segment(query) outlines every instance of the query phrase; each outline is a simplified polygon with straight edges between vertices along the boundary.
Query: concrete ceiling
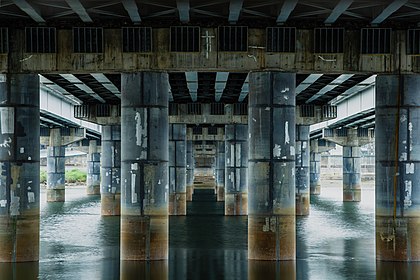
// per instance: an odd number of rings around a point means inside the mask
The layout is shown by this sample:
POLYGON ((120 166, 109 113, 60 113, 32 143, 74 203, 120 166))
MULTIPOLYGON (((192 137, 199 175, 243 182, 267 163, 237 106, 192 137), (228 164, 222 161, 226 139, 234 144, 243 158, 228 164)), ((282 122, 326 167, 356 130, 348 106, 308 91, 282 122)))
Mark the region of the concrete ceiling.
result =
POLYGON ((145 24, 158 25, 172 23, 199 23, 203 22, 219 24, 224 23, 246 23, 250 25, 285 24, 302 23, 315 24, 323 24, 378 25, 390 23, 417 25, 420 17, 420 0, 387 0, 377 1, 355 0, 251 0, 161 0, 157 1, 147 0, 112 0, 106 1, 88 0, 3 0, 0 3, 0 21, 6 24, 10 24, 16 20, 45 24, 71 25, 76 22, 89 24, 96 23, 107 25, 145 24))

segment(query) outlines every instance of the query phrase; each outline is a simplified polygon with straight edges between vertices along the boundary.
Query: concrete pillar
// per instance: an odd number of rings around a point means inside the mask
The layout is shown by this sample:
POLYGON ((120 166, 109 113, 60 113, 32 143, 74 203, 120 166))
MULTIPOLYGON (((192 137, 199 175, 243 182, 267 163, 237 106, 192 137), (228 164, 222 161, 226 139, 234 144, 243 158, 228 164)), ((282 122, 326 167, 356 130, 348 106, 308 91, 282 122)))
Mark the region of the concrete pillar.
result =
POLYGON ((247 181, 248 163, 248 125, 238 124, 225 125, 225 159, 225 215, 247 215, 248 201, 248 185, 247 181))
POLYGON ((167 74, 162 72, 143 72, 130 74, 122 74, 122 202, 121 237, 121 260, 159 260, 168 258, 168 191, 169 187, 168 164, 169 155, 168 130, 168 87, 167 74))
POLYGON ((187 162, 187 166, 186 170, 187 174, 186 181, 186 194, 187 192, 186 199, 188 201, 192 201, 192 197, 194 190, 194 156, 193 141, 191 140, 187 140, 187 153, 186 157, 187 162))
POLYGON ((120 216, 121 194, 121 126, 117 125, 104 125, 102 127, 101 150, 102 148, 101 159, 101 214, 104 216, 120 216))
POLYGON ((321 168, 321 153, 319 152, 318 145, 318 139, 315 139, 310 141, 310 194, 313 195, 320 195, 321 189, 321 182, 320 178, 321 168))
POLYGON ((309 215, 309 209, 310 201, 309 188, 310 184, 309 173, 309 153, 310 149, 309 144, 309 125, 296 125, 296 159, 295 163, 296 171, 296 215, 309 215))
POLYGON ((249 116, 248 120, 249 130, 249 173, 248 232, 248 258, 263 260, 294 260, 296 255, 295 220, 295 74, 279 72, 251 72, 249 79, 250 84, 249 101, 249 116))
POLYGON ((169 215, 186 215, 186 165, 187 167, 186 158, 186 124, 170 124, 169 129, 169 215))
POLYGON ((47 202, 65 202, 65 147, 62 143, 61 128, 55 128, 50 130, 49 143, 47 150, 47 202))
POLYGON ((361 202, 361 148, 358 146, 343 146, 343 201, 357 202, 361 202))
POLYGON ((100 193, 100 153, 98 150, 97 145, 97 141, 95 140, 90 140, 89 143, 89 151, 87 157, 87 194, 90 195, 99 195, 100 193))
POLYGON ((217 201, 225 201, 225 141, 219 141, 217 142, 216 153, 216 177, 217 197, 217 201))
POLYGON ((375 182, 376 202, 376 259, 382 261, 420 261, 420 135, 419 131, 420 127, 420 75, 379 75, 376 79, 376 103, 375 138, 376 178, 375 182))
POLYGON ((39 164, 40 160, 39 151, 40 144, 39 79, 37 74, 0 74, 0 163, 1 167, 0 180, 0 262, 30 262, 39 260, 40 183, 39 175, 40 169, 39 164))

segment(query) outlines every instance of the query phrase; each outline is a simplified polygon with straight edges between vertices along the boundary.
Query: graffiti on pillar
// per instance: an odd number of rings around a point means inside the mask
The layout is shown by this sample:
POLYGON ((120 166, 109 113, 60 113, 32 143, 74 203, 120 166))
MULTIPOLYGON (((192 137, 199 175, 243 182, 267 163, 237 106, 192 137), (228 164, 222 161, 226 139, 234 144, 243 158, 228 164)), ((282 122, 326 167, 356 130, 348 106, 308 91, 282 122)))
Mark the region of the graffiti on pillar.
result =
POLYGON ((143 113, 137 112, 136 113, 135 119, 136 123, 136 145, 140 147, 141 147, 140 158, 142 159, 146 159, 147 157, 147 142, 148 138, 147 133, 147 121, 148 123, 147 116, 147 110, 145 109, 141 112, 143 113))
POLYGON ((406 209, 411 206, 412 206, 412 202, 411 198, 412 194, 412 181, 406 180, 405 181, 405 190, 404 195, 405 193, 404 202, 404 208, 406 209))

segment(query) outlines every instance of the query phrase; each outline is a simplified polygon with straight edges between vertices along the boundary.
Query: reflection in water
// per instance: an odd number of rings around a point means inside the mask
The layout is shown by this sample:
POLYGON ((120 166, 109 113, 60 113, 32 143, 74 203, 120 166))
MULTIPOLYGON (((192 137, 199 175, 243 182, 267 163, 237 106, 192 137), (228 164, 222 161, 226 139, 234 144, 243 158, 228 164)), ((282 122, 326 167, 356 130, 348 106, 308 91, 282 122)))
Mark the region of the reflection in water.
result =
POLYGON ((168 280, 168 261, 121 261, 121 273, 120 280, 136 280, 140 279, 161 280, 168 280))
POLYGON ((37 262, 26 262, 24 263, 0 263, 0 279, 3 280, 33 280, 38 279, 39 269, 39 263, 37 262))
POLYGON ((296 262, 292 261, 283 261, 279 262, 267 261, 256 261, 248 260, 248 280, 273 279, 296 279, 296 262))
MULTIPOLYGON (((100 217, 100 198, 96 196, 86 196, 84 188, 69 188, 66 192, 67 202, 46 204, 44 191, 41 198, 41 247, 39 267, 37 263, 9 264, 0 264, 0 280, 29 280, 33 279, 52 280, 63 280, 86 279, 91 280, 146 279, 218 279, 263 279, 307 279, 322 280, 335 279, 420 279, 420 263, 388 263, 375 261, 374 208, 374 192, 372 188, 363 189, 362 203, 342 203, 342 188, 324 188, 320 197, 311 197, 311 212, 309 217, 296 217, 296 250, 297 261, 291 262, 247 261, 247 217, 229 217, 196 213, 192 216, 180 217, 170 217, 169 261, 154 262, 120 262, 119 240, 120 222, 119 217, 100 217)), ((211 203, 193 206, 196 212, 202 208, 203 213, 212 213, 211 203)))
POLYGON ((387 280, 416 279, 420 279, 420 262, 404 263, 406 262, 379 262, 379 260, 376 264, 376 280, 387 280))

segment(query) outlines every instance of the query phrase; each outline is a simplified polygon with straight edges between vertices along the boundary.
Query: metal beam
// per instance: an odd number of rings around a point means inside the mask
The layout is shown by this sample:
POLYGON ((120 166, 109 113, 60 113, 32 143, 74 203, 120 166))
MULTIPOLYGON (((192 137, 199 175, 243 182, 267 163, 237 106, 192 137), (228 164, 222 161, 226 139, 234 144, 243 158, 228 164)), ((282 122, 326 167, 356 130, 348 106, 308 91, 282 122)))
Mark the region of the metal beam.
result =
POLYGON ((229 72, 217 72, 216 76, 215 89, 215 101, 218 102, 220 101, 221 97, 226 86, 226 83, 228 79, 229 72))
POLYGON ((349 79, 354 75, 352 74, 343 74, 334 80, 329 84, 322 88, 319 92, 315 94, 310 98, 306 101, 306 105, 307 104, 315 100, 323 95, 328 92, 332 90, 344 82, 349 79))
POLYGON ((177 0, 177 7, 179 16, 179 20, 183 23, 188 23, 190 20, 190 13, 189 15, 190 9, 190 5, 189 0, 177 0))
POLYGON ((323 74, 310 74, 306 79, 297 86, 295 90, 295 94, 296 96, 302 92, 318 80, 323 74))
POLYGON ((395 0, 387 6, 382 12, 382 13, 377 16, 374 20, 372 20, 371 24, 374 25, 382 23, 385 20, 392 14, 402 7, 408 0, 395 0))
POLYGON ((28 15, 35 21, 39 23, 45 23, 45 21, 42 17, 27 1, 23 0, 13 0, 13 2, 17 7, 23 11, 28 15))
POLYGON ((192 101, 195 102, 197 101, 197 97, 198 81, 198 76, 197 72, 186 72, 186 78, 188 87, 191 97, 192 101))
POLYGON ((228 21, 231 23, 235 23, 238 21, 243 4, 243 0, 232 0, 230 1, 229 12, 229 16, 228 21))
POLYGON ((129 15, 132 22, 135 23, 139 23, 141 22, 141 18, 139 12, 138 13, 138 8, 136 3, 135 0, 122 0, 122 3, 125 9, 129 15))
POLYGON ((298 0, 285 0, 276 21, 278 24, 285 23, 289 17, 291 13, 295 8, 296 4, 297 4, 298 0))
POLYGON ((353 2, 353 0, 341 0, 335 7, 329 16, 324 22, 326 24, 331 24, 335 22, 350 6, 353 2))
POLYGON ((66 0, 67 3, 70 7, 80 18, 83 22, 88 23, 93 22, 86 10, 83 6, 79 0, 66 0))

